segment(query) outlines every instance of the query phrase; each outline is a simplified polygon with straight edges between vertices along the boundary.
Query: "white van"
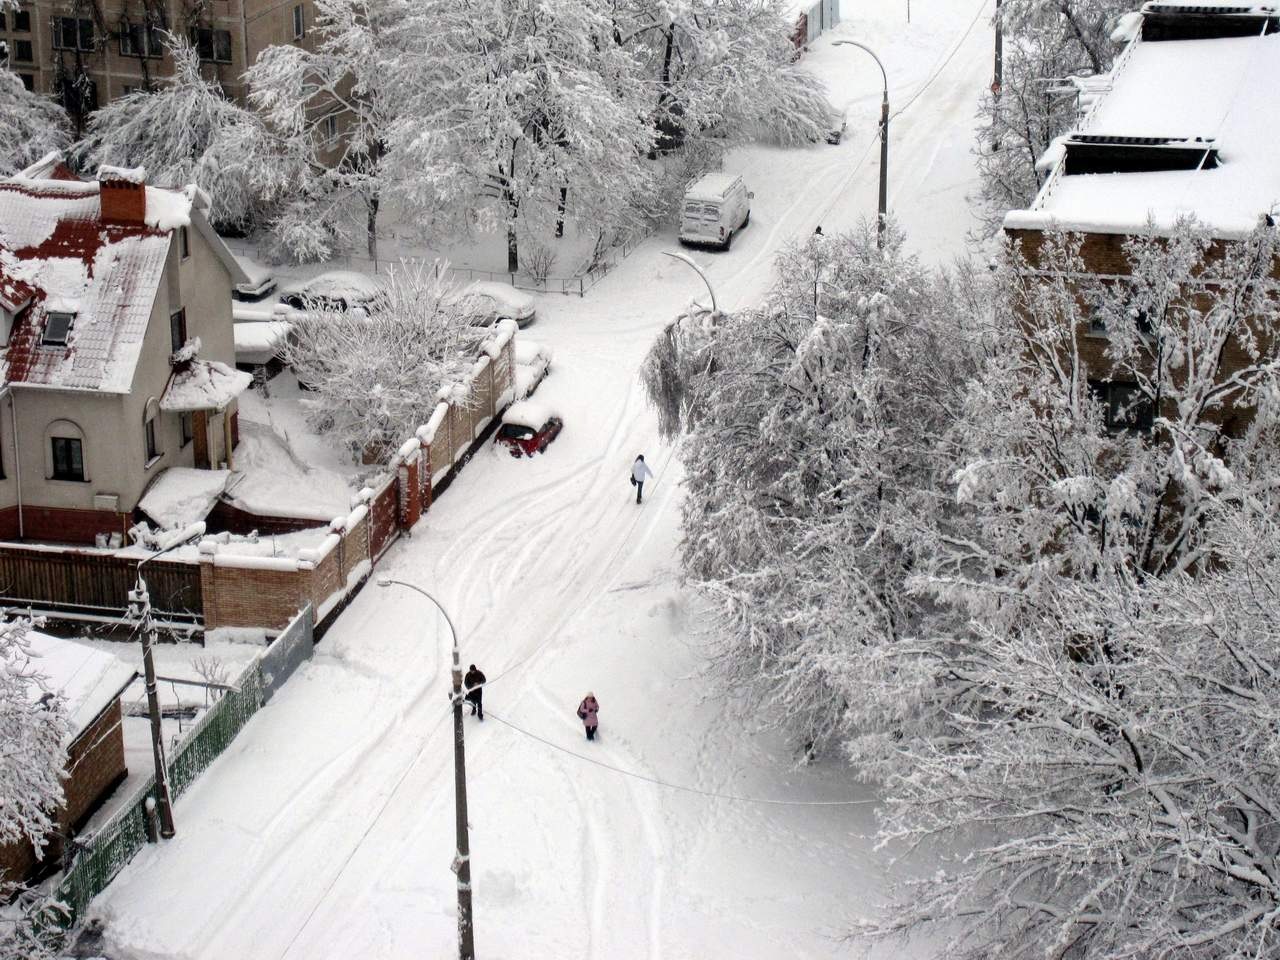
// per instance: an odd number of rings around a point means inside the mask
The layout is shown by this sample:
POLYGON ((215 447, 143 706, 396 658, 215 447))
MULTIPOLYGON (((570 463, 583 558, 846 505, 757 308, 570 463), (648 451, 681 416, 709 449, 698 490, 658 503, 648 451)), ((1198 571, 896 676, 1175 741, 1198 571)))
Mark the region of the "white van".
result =
POLYGON ((750 217, 750 201, 755 195, 748 191, 740 175, 725 173, 712 173, 703 176, 687 188, 683 203, 678 237, 681 243, 715 245, 727 251, 736 232, 748 224, 750 217))

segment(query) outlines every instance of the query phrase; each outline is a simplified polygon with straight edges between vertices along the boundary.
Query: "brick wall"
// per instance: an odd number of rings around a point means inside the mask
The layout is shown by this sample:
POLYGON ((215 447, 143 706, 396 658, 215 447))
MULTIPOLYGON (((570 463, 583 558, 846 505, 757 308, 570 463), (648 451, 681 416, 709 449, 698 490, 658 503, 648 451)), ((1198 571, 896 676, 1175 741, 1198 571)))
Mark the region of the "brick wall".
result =
MULTIPOLYGON (((109 793, 127 776, 123 741, 121 704, 117 697, 69 746, 66 767, 67 777, 64 783, 64 803, 56 818, 59 832, 68 833, 79 830, 109 793)), ((0 847, 0 879, 15 881, 27 880, 46 873, 58 863, 62 852, 60 839, 52 837, 38 856, 32 844, 26 842, 0 847)))
MULTIPOLYGON (((71 543, 93 544, 98 533, 125 533, 131 524, 130 516, 124 513, 64 508, 41 507, 37 505, 24 505, 22 509, 23 537, 29 540, 71 543)), ((13 537, 17 538, 17 510, 15 506, 12 519, 13 537)))

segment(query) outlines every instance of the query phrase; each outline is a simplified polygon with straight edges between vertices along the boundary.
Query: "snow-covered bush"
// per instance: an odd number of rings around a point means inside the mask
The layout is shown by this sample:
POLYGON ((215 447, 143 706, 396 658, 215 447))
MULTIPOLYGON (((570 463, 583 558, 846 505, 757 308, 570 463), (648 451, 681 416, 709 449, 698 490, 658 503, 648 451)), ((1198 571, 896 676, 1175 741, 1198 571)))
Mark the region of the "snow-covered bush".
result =
POLYGON ((62 107, 47 96, 27 91, 17 74, 0 69, 0 177, 8 176, 24 168, 51 151, 64 149, 71 140, 70 121, 62 107))
POLYGON ((145 168, 150 183, 175 189, 196 182, 211 198, 210 220, 219 228, 241 228, 253 221, 261 173, 253 162, 264 133, 256 116, 228 99, 217 84, 202 77, 197 51, 183 38, 167 33, 164 42, 174 62, 174 71, 153 93, 142 89, 109 102, 91 116, 84 138, 74 146, 73 161, 91 171, 102 165, 145 168))
POLYGON ((466 379, 486 330, 471 325, 471 313, 449 287, 446 272, 438 279, 431 268, 403 266, 390 272, 368 307, 343 311, 322 305, 294 314, 292 335, 283 356, 312 394, 304 401, 317 428, 327 430, 359 455, 384 456, 428 420, 440 399, 440 389, 466 379))

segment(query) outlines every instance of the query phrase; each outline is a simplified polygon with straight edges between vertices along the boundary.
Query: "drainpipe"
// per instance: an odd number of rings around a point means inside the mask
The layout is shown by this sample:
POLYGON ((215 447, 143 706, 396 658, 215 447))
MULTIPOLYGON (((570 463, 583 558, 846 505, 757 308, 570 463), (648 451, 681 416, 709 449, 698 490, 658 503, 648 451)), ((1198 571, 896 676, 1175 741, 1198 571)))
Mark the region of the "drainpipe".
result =
POLYGON ((16 412, 16 395, 10 388, 6 387, 4 392, 8 395, 10 402, 10 408, 14 455, 13 459, 17 492, 17 502, 19 533, 19 539, 24 539, 25 535, 20 458, 20 448, 16 412))

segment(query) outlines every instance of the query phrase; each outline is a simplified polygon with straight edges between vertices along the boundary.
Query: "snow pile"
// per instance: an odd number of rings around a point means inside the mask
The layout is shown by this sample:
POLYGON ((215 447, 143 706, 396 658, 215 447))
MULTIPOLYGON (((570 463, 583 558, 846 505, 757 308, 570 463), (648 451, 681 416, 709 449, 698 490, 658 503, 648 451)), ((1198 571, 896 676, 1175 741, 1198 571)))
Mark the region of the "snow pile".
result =
POLYGON ((175 373, 160 402, 161 410, 173 412, 188 412, 200 410, 222 410, 234 399, 248 387, 252 380, 251 374, 235 370, 221 362, 194 360, 185 369, 175 373))
POLYGON ((227 492, 228 499, 238 508, 257 515, 288 517, 325 523, 350 509, 352 487, 344 475, 300 459, 287 440, 269 425, 241 417, 241 442, 235 451, 234 476, 227 492))
POLYGON ((230 477, 230 471, 172 467, 164 471, 148 489, 137 506, 162 528, 182 527, 205 518, 212 509, 223 492, 230 477))
POLYGON ((192 199, 182 193, 170 190, 146 186, 145 225, 166 232, 191 225, 190 213, 192 205, 192 199))
POLYGON ((264 365, 280 354, 293 327, 288 321, 278 321, 237 323, 233 328, 236 362, 239 364, 264 365))
POLYGON ((138 185, 146 184, 146 170, 142 166, 129 168, 107 165, 100 165, 96 177, 99 183, 115 181, 121 181, 138 185))
POLYGON ((526 399, 514 403, 505 411, 502 417, 502 423, 527 427, 535 431, 541 430, 547 421, 558 414, 554 409, 542 403, 526 399))

